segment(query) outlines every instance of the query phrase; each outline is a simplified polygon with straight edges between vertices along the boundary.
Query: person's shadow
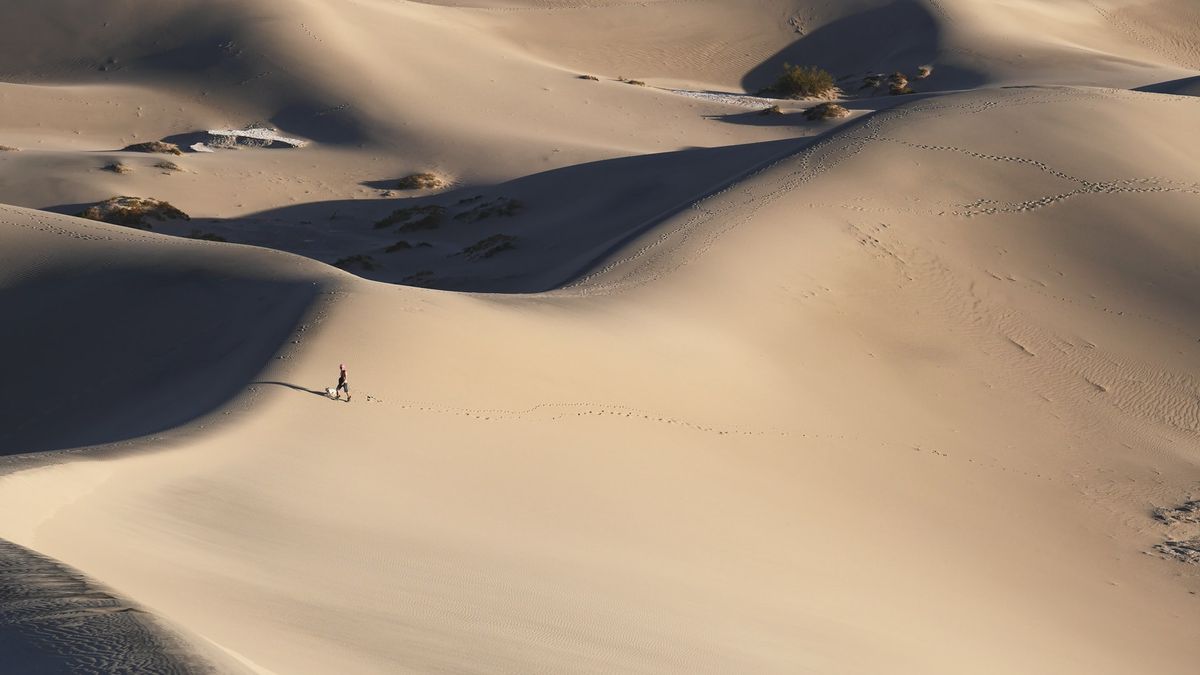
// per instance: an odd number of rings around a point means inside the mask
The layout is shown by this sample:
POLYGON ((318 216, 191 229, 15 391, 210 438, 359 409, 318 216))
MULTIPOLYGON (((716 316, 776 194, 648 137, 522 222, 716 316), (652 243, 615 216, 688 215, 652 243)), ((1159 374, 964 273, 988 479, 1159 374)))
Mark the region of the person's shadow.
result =
POLYGON ((304 387, 289 383, 278 381, 257 381, 252 384, 261 384, 282 386, 287 388, 320 396, 327 397, 326 391, 310 389, 304 387))

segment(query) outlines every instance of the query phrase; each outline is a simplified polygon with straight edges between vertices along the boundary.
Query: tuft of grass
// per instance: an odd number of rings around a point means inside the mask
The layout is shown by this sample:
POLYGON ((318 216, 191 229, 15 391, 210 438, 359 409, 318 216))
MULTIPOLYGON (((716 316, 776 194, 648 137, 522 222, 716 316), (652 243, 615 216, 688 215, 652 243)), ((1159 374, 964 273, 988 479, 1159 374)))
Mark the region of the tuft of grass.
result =
POLYGON ((125 151, 151 153, 171 154, 179 156, 183 154, 177 144, 160 141, 150 141, 129 145, 122 149, 125 151))
POLYGON ((358 267, 364 270, 369 271, 376 269, 377 265, 371 255, 358 254, 341 258, 334 262, 334 266, 339 268, 348 270, 353 267, 358 267))
POLYGON ((909 86, 909 81, 907 75, 898 71, 889 76, 889 91, 891 95, 901 95, 914 93, 909 86))
POLYGON ((414 248, 412 244, 406 240, 401 240, 383 249, 388 253, 404 250, 409 250, 414 248))
POLYGON ((883 85, 883 75, 869 75, 863 78, 863 83, 860 89, 877 89, 883 85))
POLYGON ((783 115, 784 113, 778 105, 773 105, 769 107, 760 110, 758 114, 764 116, 770 116, 783 115))
POLYGON ((921 80, 928 78, 932 73, 934 68, 930 65, 922 65, 917 70, 916 79, 921 80))
POLYGON ((804 111, 805 118, 812 121, 835 119, 845 117, 850 115, 850 111, 842 105, 829 102, 825 102, 809 108, 804 111))
POLYGON ((592 75, 584 74, 578 76, 578 79, 593 81, 599 81, 599 77, 592 75))
POLYGON ((120 174, 127 174, 132 172, 132 168, 120 162, 111 162, 102 167, 102 170, 120 174))
POLYGON ((621 82, 632 85, 637 86, 646 86, 646 82, 638 80, 628 79, 622 76, 617 79, 621 82))
POLYGON ((438 205, 421 205, 398 209, 388 216, 374 224, 375 229, 381 229, 399 223, 401 226, 398 231, 405 232, 434 229, 440 226, 444 219, 446 208, 438 205))
POLYGON ((404 190, 437 189, 445 186, 446 182, 440 177, 433 173, 427 172, 421 172, 408 175, 400 179, 396 189, 404 190))
POLYGON ((0 152, 19 152, 19 148, 4 145, 0 145, 0 152))
POLYGON ((189 235, 189 238, 209 241, 218 242, 227 242, 228 240, 221 236, 213 233, 206 232, 202 232, 198 229, 193 229, 189 235))
POLYGON ((515 199, 501 197, 494 200, 478 204, 470 210, 458 213, 454 216, 454 220, 471 223, 493 217, 512 217, 519 213, 525 208, 523 203, 515 199))
POLYGON ((784 98, 826 98, 836 94, 837 88, 832 74, 816 66, 795 66, 785 63, 783 68, 784 72, 769 91, 779 97, 784 98))
POLYGON ((182 171, 182 168, 174 162, 167 160, 162 160, 154 164, 155 167, 169 172, 175 172, 182 171))
POLYGON ((153 229, 146 219, 151 218, 159 221, 174 220, 191 220, 188 215, 167 202, 151 198, 124 196, 117 196, 89 207, 78 215, 83 218, 143 229, 153 229))
POLYGON ((489 258, 501 252, 514 249, 514 243, 518 237, 506 234, 495 234, 462 249, 458 255, 464 255, 471 260, 477 260, 489 258))

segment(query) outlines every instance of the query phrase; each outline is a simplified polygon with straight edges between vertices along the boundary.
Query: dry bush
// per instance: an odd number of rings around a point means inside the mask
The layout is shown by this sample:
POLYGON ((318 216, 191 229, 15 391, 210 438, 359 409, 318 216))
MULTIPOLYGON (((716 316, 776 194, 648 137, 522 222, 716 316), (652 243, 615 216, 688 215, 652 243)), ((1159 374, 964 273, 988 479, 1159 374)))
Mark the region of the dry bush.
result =
POLYGON ((460 251, 459 255, 464 255, 471 260, 477 260, 489 258, 503 251, 512 250, 517 237, 505 234, 495 234, 467 247, 460 251))
POLYGON ((176 144, 159 141, 150 141, 129 145, 122 149, 125 151, 151 153, 171 154, 179 156, 183 154, 181 150, 176 144))
POLYGON ((769 116, 782 115, 784 114, 778 105, 773 105, 769 107, 760 110, 758 114, 764 116, 769 116))
POLYGON ((421 172, 408 175, 399 180, 397 188, 403 190, 436 189, 446 186, 446 182, 440 177, 433 173, 427 172, 421 172))
POLYGON ((878 89, 883 83, 883 76, 877 74, 875 75, 869 75, 864 78, 861 89, 878 89))
MULTIPOLYGON (((509 198, 500 197, 488 202, 481 203, 469 210, 454 215, 454 220, 472 223, 492 217, 512 217, 524 210, 524 204, 518 200, 509 198)), ((474 202, 478 200, 476 198, 470 201, 474 202)))
POLYGON ((436 229, 443 221, 446 208, 436 205, 421 205, 398 209, 388 216, 374 224, 376 230, 400 223, 399 231, 405 232, 423 230, 436 229))
POLYGON ((907 75, 898 71, 889 76, 889 90, 891 95, 900 95, 913 93, 913 91, 909 86, 909 81, 907 75))
POLYGON ((785 63, 783 74, 770 89, 771 93, 783 98, 828 98, 837 92, 836 84, 831 73, 815 66, 794 66, 785 63))
POLYGON ((163 160, 154 164, 155 167, 169 172, 175 172, 182 171, 182 168, 177 164, 168 160, 163 160))
POLYGON ((578 75, 578 79, 593 81, 599 81, 599 78, 597 76, 584 74, 585 75, 578 75))
POLYGON ((367 271, 374 270, 377 266, 372 256, 363 254, 344 257, 334 262, 334 266, 343 269, 349 269, 352 267, 358 267, 367 271))
POLYGON ((409 250, 414 248, 412 244, 406 240, 400 240, 384 249, 385 252, 390 253, 403 250, 409 250))
POLYGON ((917 72, 916 79, 920 80, 928 78, 933 72, 933 67, 929 65, 926 65, 918 67, 917 72))
POLYGON ((227 242, 228 240, 221 236, 213 233, 202 232, 198 229, 193 229, 189 235, 189 238, 217 242, 227 242))
POLYGON ((17 152, 20 150, 15 147, 0 145, 0 152, 17 152))
POLYGON ((151 198, 118 196, 99 203, 88 208, 78 215, 84 218, 137 228, 153 229, 146 219, 151 218, 159 221, 174 220, 191 220, 188 215, 167 202, 151 198))
POLYGON ((632 85, 639 86, 646 86, 646 82, 638 80, 628 79, 622 76, 617 79, 621 82, 632 85))
POLYGON ((804 112, 805 118, 812 121, 834 119, 846 117, 850 115, 850 111, 842 105, 834 103, 826 102, 807 109, 804 112))
POLYGON ((132 168, 120 162, 111 162, 102 167, 102 170, 120 174, 127 174, 132 172, 132 168))

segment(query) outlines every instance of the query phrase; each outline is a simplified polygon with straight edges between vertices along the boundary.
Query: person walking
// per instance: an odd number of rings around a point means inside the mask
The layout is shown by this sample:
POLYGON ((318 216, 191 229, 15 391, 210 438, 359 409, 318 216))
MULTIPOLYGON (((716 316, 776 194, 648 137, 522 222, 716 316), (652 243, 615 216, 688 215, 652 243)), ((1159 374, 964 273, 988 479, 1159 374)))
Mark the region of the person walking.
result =
POLYGON ((350 402, 351 397, 346 366, 344 363, 339 365, 339 377, 337 385, 335 389, 335 398, 340 399, 341 392, 345 391, 347 397, 345 401, 350 402))

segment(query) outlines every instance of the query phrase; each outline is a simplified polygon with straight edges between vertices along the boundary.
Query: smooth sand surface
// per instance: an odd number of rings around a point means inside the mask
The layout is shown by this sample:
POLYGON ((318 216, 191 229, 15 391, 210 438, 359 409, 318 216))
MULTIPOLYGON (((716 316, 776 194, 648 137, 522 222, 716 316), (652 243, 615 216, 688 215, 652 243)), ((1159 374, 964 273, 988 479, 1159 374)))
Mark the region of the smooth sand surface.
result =
POLYGON ((1200 73, 1200 14, 1191 2, 891 2, 539 0, 173 3, 169 8, 114 1, 102 21, 62 0, 0 7, 0 25, 21 25, 0 74, 0 161, 0 246, 0 346, 12 384, 0 396, 0 537, 66 564, 163 622, 217 669, 269 673, 1195 673, 1200 659, 1200 532, 1193 510, 1166 511, 1200 497, 1200 99, 1187 89, 1200 73), (744 102, 679 95, 674 89, 753 95, 783 61, 818 63, 841 77, 849 118, 805 122, 799 100, 766 117, 744 102), (125 145, 261 121, 312 143, 301 150, 246 149, 167 156, 120 151, 125 145), (64 216, 117 193, 166 199, 194 217, 145 231, 64 216), (869 72, 911 71, 933 66, 912 97, 870 96, 854 87, 869 72), (437 227, 405 233, 373 223, 409 206, 443 208, 437 227), (398 177, 431 169, 451 182, 432 194, 397 191, 398 177), (340 363, 348 364, 353 402, 328 400, 340 363), (463 249, 503 233, 514 246, 485 257, 463 249), (369 254, 375 269, 321 264, 369 254), (479 219, 478 204, 520 205, 479 219), (101 170, 111 160, 131 165, 129 174, 101 170), (231 243, 185 238, 195 228, 231 243), (412 250, 382 250, 405 237, 412 250))

